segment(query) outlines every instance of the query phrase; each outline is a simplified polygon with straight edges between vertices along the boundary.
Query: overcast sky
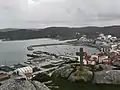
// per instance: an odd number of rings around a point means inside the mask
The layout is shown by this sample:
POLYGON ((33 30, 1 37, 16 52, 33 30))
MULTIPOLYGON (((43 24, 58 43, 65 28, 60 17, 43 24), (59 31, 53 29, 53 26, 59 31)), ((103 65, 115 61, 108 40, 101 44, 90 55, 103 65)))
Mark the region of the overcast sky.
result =
POLYGON ((119 25, 120 23, 120 0, 0 0, 0 28, 42 28, 48 26, 76 26, 80 27, 85 26, 96 26, 115 25, 119 25))

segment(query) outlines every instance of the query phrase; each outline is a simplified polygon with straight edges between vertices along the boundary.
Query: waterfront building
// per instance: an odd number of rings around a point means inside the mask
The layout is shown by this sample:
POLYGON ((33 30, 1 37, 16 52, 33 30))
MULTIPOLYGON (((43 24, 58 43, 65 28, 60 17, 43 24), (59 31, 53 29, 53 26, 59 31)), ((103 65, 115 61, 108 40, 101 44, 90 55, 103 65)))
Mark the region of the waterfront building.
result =
POLYGON ((9 74, 5 73, 7 72, 1 71, 0 72, 0 81, 6 79, 10 78, 9 77, 9 74))
POLYGON ((33 69, 31 66, 26 66, 28 67, 19 68, 14 71, 15 74, 16 72, 16 75, 21 76, 23 76, 25 78, 29 77, 28 78, 32 77, 33 69))

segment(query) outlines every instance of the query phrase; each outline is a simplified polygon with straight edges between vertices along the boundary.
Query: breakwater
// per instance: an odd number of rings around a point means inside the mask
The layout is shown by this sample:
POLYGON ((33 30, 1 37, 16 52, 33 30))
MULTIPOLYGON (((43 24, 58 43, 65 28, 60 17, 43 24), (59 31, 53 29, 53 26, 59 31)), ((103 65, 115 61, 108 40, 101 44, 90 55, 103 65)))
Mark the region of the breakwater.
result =
POLYGON ((53 44, 46 44, 36 45, 32 45, 27 47, 28 50, 35 50, 32 48, 37 47, 41 47, 48 46, 61 45, 70 45, 67 43, 57 43, 53 44))

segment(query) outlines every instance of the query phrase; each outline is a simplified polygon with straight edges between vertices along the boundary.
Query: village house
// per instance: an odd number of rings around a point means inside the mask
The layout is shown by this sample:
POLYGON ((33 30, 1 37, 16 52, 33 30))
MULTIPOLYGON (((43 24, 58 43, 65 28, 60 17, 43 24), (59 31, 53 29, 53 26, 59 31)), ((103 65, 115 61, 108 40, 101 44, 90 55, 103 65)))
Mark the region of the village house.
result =
POLYGON ((88 65, 94 65, 98 62, 99 58, 98 55, 92 54, 94 55, 88 56, 91 58, 86 59, 88 65))
POLYGON ((83 59, 84 65, 90 65, 103 64, 107 64, 108 65, 112 63, 113 59, 103 53, 97 53, 99 54, 95 53, 97 54, 88 54, 88 56, 84 56, 83 59))

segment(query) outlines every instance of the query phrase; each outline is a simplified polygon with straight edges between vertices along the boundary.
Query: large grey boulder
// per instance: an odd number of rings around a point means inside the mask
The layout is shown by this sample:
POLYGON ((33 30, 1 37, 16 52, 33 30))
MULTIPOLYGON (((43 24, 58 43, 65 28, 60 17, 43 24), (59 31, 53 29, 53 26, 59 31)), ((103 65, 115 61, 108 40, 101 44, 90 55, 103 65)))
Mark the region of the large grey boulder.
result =
POLYGON ((4 84, 0 86, 0 90, 51 90, 49 89, 44 85, 39 82, 35 81, 32 82, 31 80, 31 82, 27 80, 19 80, 13 79, 9 79, 9 80, 4 83, 4 84))
POLYGON ((37 81, 32 81, 32 83, 36 89, 37 90, 51 90, 43 84, 37 81))
POLYGON ((66 65, 64 66, 60 68, 59 68, 53 72, 52 77, 54 79, 56 79, 60 77, 62 78, 66 78, 64 79, 68 78, 72 71, 74 70, 72 66, 70 65, 66 65))
POLYGON ((59 77, 70 81, 73 82, 80 82, 78 81, 82 82, 80 81, 88 82, 92 80, 93 76, 93 74, 91 70, 90 72, 90 68, 85 66, 81 69, 81 67, 77 65, 73 64, 69 65, 71 64, 67 65, 66 65, 54 71, 54 74, 53 72, 52 76, 54 79, 58 79, 59 77))
POLYGON ((88 82, 92 81, 93 76, 93 72, 88 70, 90 69, 89 68, 85 68, 85 67, 81 69, 80 67, 77 67, 77 70, 70 75, 68 79, 69 81, 74 82, 88 82))
POLYGON ((94 76, 93 83, 100 84, 120 84, 120 70, 107 70, 109 71, 105 71, 95 72, 94 76))
POLYGON ((0 90, 36 90, 33 84, 28 81, 24 80, 18 80, 10 79, 2 85, 0 86, 0 90))

